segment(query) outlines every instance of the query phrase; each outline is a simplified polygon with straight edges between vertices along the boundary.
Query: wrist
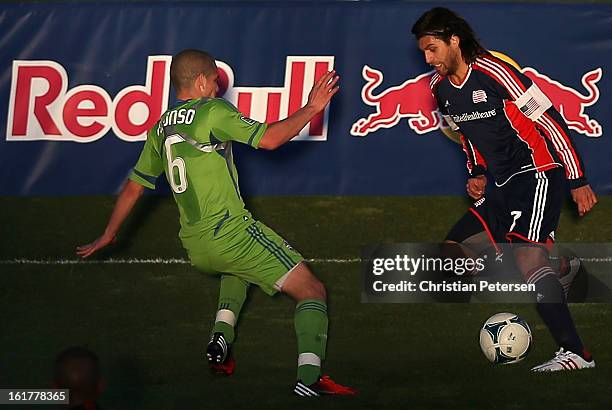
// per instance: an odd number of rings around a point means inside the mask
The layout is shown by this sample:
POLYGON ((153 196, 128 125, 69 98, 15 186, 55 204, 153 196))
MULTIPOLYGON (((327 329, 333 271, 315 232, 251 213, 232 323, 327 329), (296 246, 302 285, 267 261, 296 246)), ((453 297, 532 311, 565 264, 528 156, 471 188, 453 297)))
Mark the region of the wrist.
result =
POLYGON ((305 114, 310 118, 314 117, 320 110, 315 107, 310 103, 307 103, 302 109, 305 114))
POLYGON ((572 179, 568 180, 569 186, 571 190, 572 190, 588 185, 588 181, 587 180, 585 176, 576 179, 572 179))
POLYGON ((111 240, 116 237, 117 232, 116 230, 108 228, 106 228, 102 236, 104 238, 111 240))

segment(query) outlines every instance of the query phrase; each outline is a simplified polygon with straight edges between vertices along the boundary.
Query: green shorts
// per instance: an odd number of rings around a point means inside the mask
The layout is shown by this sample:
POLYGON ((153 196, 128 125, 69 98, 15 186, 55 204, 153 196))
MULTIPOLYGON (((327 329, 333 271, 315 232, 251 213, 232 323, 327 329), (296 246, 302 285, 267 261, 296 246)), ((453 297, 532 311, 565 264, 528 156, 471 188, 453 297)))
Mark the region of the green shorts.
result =
POLYGON ((181 235, 183 245, 187 251, 193 266, 206 273, 213 274, 233 275, 258 286, 265 292, 271 296, 281 290, 278 281, 303 260, 303 256, 296 251, 280 236, 264 224, 249 217, 243 216, 228 219, 216 234, 206 234, 187 236, 181 235))

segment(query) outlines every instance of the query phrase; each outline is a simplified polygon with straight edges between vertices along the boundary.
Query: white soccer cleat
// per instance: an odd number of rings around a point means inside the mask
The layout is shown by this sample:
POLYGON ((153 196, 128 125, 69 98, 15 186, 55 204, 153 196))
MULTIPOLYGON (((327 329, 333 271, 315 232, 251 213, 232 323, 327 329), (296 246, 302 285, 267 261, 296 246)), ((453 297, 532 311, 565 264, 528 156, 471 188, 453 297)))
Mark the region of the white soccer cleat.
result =
POLYGON ((556 354, 554 358, 538 366, 533 367, 531 370, 535 372, 549 372, 569 370, 577 370, 591 368, 595 368, 595 363, 593 359, 591 361, 587 361, 580 356, 570 351, 565 351, 562 347, 556 354))

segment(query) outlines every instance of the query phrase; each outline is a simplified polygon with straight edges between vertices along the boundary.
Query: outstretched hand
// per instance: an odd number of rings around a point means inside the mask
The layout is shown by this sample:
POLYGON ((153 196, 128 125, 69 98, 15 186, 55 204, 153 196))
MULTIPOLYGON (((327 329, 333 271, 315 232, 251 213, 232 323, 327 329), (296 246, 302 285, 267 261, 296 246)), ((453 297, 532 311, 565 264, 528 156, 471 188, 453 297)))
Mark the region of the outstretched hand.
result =
POLYGON ((94 253, 110 244, 116 242, 116 237, 107 235, 104 234, 91 243, 85 245, 77 246, 76 251, 77 255, 84 259, 88 257, 94 253))
POLYGON ((339 88, 336 84, 339 80, 339 76, 335 75, 335 70, 328 72, 316 81, 310 92, 307 105, 313 108, 318 112, 324 109, 330 101, 333 96, 338 92, 339 88))
POLYGON ((579 214, 581 216, 583 216, 592 209, 597 202, 596 196, 589 184, 580 187, 572 190, 571 191, 572 198, 577 205, 579 214))

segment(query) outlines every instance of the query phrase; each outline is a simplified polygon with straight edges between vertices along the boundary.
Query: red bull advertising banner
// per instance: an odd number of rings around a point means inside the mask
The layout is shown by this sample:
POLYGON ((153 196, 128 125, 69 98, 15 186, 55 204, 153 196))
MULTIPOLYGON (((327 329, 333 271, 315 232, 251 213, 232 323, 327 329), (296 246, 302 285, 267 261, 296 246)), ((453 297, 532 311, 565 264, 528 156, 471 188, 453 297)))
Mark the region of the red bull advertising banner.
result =
MULTIPOLYGON (((429 88, 433 73, 409 32, 412 25, 432 4, 344 2, 208 2, 204 3, 59 4, 5 4, 0 11, 0 110, 6 119, 0 123, 0 195, 69 195, 117 193, 138 157, 147 131, 175 99, 168 76, 172 55, 187 47, 209 51, 218 61, 220 94, 248 117, 268 123, 285 118, 306 103, 310 88, 321 75, 332 68, 340 74, 340 90, 327 109, 312 119, 293 141, 275 152, 256 151, 247 147, 235 147, 242 191, 248 195, 463 195, 466 175, 464 154, 442 119, 429 88)), ((565 119, 584 161, 588 179, 599 194, 612 194, 612 138, 612 95, 610 91, 612 63, 612 5, 453 3, 452 7, 471 24, 485 48, 513 65, 538 85, 565 119)))

